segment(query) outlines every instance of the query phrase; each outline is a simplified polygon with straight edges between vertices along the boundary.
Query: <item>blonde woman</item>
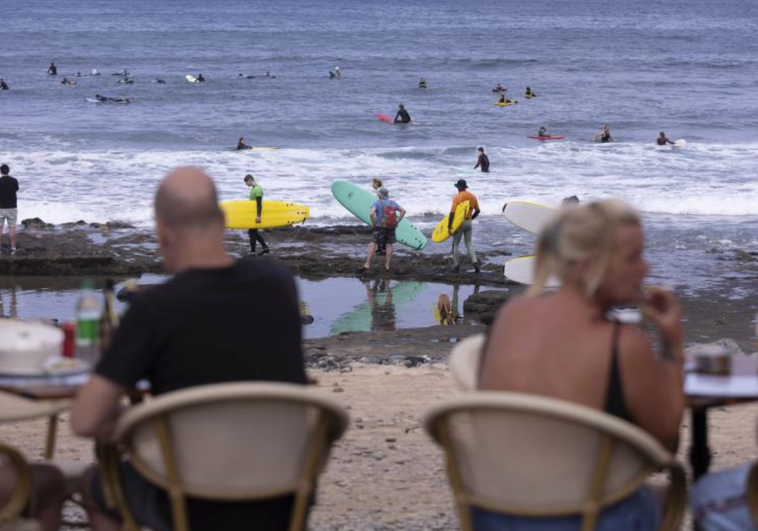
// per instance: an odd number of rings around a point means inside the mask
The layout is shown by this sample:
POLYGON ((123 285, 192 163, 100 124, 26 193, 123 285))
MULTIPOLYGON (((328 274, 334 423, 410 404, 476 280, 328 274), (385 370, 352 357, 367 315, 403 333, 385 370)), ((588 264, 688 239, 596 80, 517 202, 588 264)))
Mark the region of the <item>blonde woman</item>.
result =
MULTIPOLYGON (((672 293, 659 289, 643 289, 642 282, 649 268, 643 256, 644 240, 640 218, 629 206, 617 201, 603 201, 580 206, 564 207, 539 236, 536 261, 535 283, 525 297, 514 299, 501 309, 491 329, 482 369, 480 388, 541 395, 576 403, 603 411, 633 423, 645 430, 674 452, 677 445, 679 427, 685 403, 683 394, 681 310, 672 293), (648 337, 637 325, 615 323, 607 317, 607 311, 616 305, 640 304, 659 334, 660 352, 656 353, 648 337), (550 276, 559 278, 562 288, 548 293, 544 286, 550 276)), ((658 516, 656 504, 651 493, 644 488, 602 512, 599 529, 656 529, 658 516)), ((479 530, 503 528, 505 520, 513 521, 514 529, 534 529, 528 519, 513 518, 485 511, 476 511, 473 516, 479 530)), ((541 521, 539 529, 570 529, 574 517, 541 521)))

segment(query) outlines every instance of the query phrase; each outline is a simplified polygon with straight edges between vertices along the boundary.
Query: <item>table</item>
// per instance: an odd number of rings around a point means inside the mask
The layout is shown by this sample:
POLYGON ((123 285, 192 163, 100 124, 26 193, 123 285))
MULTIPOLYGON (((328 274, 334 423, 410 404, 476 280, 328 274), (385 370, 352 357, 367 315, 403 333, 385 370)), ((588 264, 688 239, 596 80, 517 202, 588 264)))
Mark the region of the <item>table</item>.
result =
POLYGON ((749 402, 758 401, 758 355, 739 355, 731 357, 732 367, 731 374, 727 376, 717 376, 697 374, 689 371, 685 376, 685 393, 691 416, 691 429, 692 441, 689 456, 694 478, 698 478, 708 471, 711 460, 711 454, 708 442, 708 422, 707 417, 709 408, 749 402))

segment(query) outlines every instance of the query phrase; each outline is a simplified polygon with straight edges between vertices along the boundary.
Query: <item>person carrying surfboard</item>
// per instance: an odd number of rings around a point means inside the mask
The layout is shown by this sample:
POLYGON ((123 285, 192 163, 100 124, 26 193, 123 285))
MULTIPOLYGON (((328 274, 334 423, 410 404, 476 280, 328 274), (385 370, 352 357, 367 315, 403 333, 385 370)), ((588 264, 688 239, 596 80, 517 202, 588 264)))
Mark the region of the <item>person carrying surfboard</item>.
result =
POLYGON ((483 147, 479 147, 478 150, 479 153, 477 162, 474 169, 481 168, 481 172, 485 173, 489 173, 490 162, 488 157, 485 153, 483 147))
MULTIPOLYGON (((262 203, 263 199, 263 190, 261 186, 255 182, 254 178, 251 174, 247 174, 244 178, 244 181, 247 186, 251 188, 250 193, 250 200, 256 202, 256 224, 260 224, 263 207, 262 203)), ((256 254, 256 242, 258 242, 262 245, 261 256, 270 252, 269 248, 257 229, 249 229, 248 232, 252 256, 256 254)))
MULTIPOLYGON (((383 189, 383 182, 377 178, 373 178, 372 181, 372 187, 373 191, 377 194, 377 198, 380 199, 379 194, 379 190, 383 189)), ((377 244, 376 255, 378 256, 382 256, 386 255, 386 250, 384 244, 377 244)))
POLYGON ((660 146, 664 146, 668 144, 671 145, 675 145, 675 142, 672 141, 667 138, 665 132, 661 131, 658 138, 656 140, 657 145, 660 146))
POLYGON ((385 271, 390 271, 393 248, 395 241, 395 230, 397 226, 406 214, 406 210, 400 206, 397 202, 389 199, 389 193, 386 188, 381 187, 378 191, 378 200, 374 202, 370 210, 370 216, 374 229, 373 236, 373 240, 369 245, 367 257, 363 266, 359 269, 359 273, 364 273, 371 268, 371 262, 379 246, 384 246, 386 250, 385 263, 385 271))
POLYGON ((467 191, 467 183, 463 178, 454 183, 459 192, 453 199, 451 210, 451 214, 448 218, 448 232, 453 233, 452 227, 453 221, 457 207, 465 201, 469 201, 470 209, 461 226, 453 236, 452 252, 453 260, 453 271, 457 273, 460 269, 458 257, 458 250, 461 238, 464 239, 466 250, 474 267, 476 273, 479 273, 481 264, 478 260, 472 245, 472 221, 480 214, 480 210, 477 198, 473 193, 467 191))
POLYGON ((398 104, 398 110, 395 118, 394 119, 394 123, 401 123, 405 124, 411 122, 411 118, 403 103, 398 104))

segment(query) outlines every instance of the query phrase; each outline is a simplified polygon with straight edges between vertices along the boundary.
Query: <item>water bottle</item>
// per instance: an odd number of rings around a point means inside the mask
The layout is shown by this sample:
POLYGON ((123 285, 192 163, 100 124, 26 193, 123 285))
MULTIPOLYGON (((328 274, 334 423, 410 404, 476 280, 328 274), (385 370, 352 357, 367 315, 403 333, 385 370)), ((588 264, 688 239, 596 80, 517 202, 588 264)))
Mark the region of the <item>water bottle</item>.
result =
POLYGON ((100 359, 100 344, 99 331, 101 312, 101 302, 91 279, 86 279, 82 286, 82 292, 77 302, 76 309, 76 357, 94 366, 100 359))

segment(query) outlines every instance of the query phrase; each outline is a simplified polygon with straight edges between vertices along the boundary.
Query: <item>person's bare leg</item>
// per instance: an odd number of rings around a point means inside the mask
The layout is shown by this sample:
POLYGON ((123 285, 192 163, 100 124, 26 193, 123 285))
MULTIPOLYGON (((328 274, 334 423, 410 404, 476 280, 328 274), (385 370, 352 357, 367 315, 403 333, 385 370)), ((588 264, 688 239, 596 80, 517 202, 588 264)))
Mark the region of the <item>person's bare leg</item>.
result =
POLYGON ((393 252, 393 245, 391 244, 387 244, 386 249, 386 257, 385 268, 388 272, 390 270, 390 266, 393 252))
POLYGON ((16 226, 11 226, 13 227, 9 227, 9 233, 11 245, 11 248, 14 249, 16 248, 16 237, 17 233, 16 226))
POLYGON ((61 472, 56 467, 45 465, 32 465, 33 482, 35 491, 35 499, 34 516, 40 520, 43 531, 58 531, 61 525, 62 507, 65 500, 65 480, 61 472))
POLYGON ((4 220, 0 219, 0 249, 2 245, 2 241, 4 226, 4 220))
POLYGON ((87 512, 90 524, 93 531, 121 531, 122 526, 120 522, 114 519, 109 515, 104 513, 98 505, 95 500, 91 490, 94 476, 98 467, 93 467, 84 474, 79 490, 82 494, 84 501, 84 506, 87 512))
POLYGON ((367 258, 364 264, 364 269, 370 269, 371 265, 371 262, 375 253, 376 247, 376 243, 372 241, 369 245, 367 258))

